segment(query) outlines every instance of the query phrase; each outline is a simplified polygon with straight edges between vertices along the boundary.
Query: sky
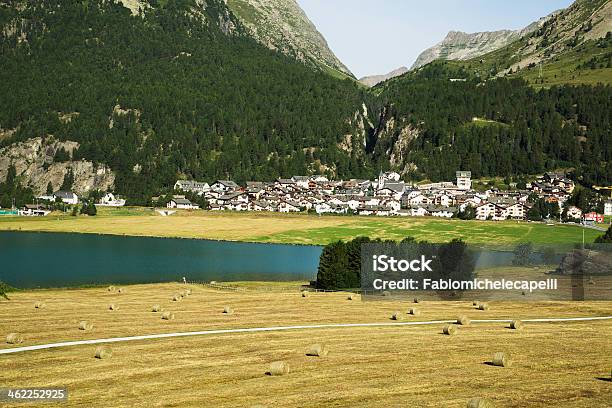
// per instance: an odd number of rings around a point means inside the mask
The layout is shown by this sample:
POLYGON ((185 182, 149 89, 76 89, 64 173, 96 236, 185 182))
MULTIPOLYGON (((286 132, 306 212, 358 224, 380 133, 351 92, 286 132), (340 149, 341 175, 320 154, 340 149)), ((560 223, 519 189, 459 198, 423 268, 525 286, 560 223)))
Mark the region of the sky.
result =
POLYGON ((410 67, 421 52, 439 42, 452 30, 471 32, 522 28, 555 10, 569 6, 574 0, 370 0, 296 0, 326 39, 331 49, 342 62, 359 78, 366 75, 383 74, 402 66, 410 67))

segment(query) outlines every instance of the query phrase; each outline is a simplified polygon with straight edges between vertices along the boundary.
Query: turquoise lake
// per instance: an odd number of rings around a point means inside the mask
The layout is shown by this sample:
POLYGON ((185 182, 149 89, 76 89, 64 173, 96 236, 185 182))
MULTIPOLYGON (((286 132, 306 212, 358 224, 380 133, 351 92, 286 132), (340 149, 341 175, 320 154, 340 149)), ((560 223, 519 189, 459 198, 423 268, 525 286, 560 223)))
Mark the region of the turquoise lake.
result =
POLYGON ((190 281, 211 281, 264 280, 279 281, 315 279, 319 258, 323 248, 316 246, 248 243, 203 240, 58 233, 14 232, 0 232, 0 280, 16 288, 59 287, 109 283, 118 284, 181 281, 183 277, 190 281))

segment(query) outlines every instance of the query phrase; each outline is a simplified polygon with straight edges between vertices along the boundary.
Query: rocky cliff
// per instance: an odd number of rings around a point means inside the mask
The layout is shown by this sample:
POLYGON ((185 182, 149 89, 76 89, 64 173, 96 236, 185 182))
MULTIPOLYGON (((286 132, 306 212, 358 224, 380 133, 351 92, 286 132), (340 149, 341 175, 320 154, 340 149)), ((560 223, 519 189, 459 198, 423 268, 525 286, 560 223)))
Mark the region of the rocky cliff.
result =
POLYGON ((55 162, 54 157, 59 150, 63 148, 70 156, 79 146, 78 142, 71 141, 58 141, 51 137, 44 138, 39 137, 13 144, 0 150, 0 181, 6 178, 8 169, 11 164, 15 166, 17 176, 21 181, 22 185, 31 187, 36 195, 46 193, 48 183, 51 183, 54 191, 59 189, 67 173, 71 169, 74 175, 74 181, 73 190, 78 194, 82 194, 88 191, 98 189, 103 191, 112 190, 114 185, 115 175, 109 168, 103 165, 97 165, 89 161, 77 161, 55 162))
POLYGON ((456 60, 468 60, 483 55, 501 48, 533 32, 539 28, 557 12, 555 12, 519 30, 502 30, 487 32, 466 33, 459 31, 450 31, 442 41, 434 46, 424 51, 418 57, 410 69, 417 69, 437 59, 456 60))

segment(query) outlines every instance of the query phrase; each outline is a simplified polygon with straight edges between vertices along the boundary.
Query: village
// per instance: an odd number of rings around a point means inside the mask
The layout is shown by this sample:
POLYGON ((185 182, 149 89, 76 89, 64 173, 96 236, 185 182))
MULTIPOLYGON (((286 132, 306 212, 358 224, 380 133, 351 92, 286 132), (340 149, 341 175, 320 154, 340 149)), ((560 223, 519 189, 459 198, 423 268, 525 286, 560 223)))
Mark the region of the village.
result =
MULTIPOLYGON (((170 215, 176 210, 244 211, 290 213, 308 212, 320 215, 329 214, 340 215, 461 218, 483 220, 528 220, 530 211, 536 199, 543 199, 546 203, 558 206, 559 214, 564 213, 564 220, 586 224, 603 223, 606 216, 612 216, 612 200, 606 200, 603 214, 592 212, 583 213, 582 209, 566 204, 575 187, 575 183, 562 173, 548 172, 532 182, 527 182, 525 188, 505 191, 492 187, 483 191, 473 189, 471 171, 456 171, 456 181, 421 184, 403 182, 399 173, 391 171, 380 173, 376 181, 355 179, 335 181, 321 175, 305 176, 295 176, 270 182, 252 181, 242 186, 231 180, 218 180, 211 184, 192 180, 177 180, 174 186, 174 193, 167 202, 161 202, 162 197, 153 197, 154 202, 169 209, 159 212, 163 215, 170 215), (201 205, 189 200, 187 196, 200 198, 201 205)), ((49 203, 59 203, 74 206, 82 202, 76 193, 68 191, 58 191, 50 195, 39 195, 36 204, 29 204, 20 209, 15 209, 6 215, 44 216, 51 213, 49 203)), ((126 201, 109 192, 95 203, 95 207, 120 207, 126 205, 126 201)))
MULTIPOLYGON (((574 183, 563 174, 547 173, 537 180, 527 185, 525 190, 503 191, 494 188, 481 192, 472 190, 471 171, 456 171, 456 182, 444 182, 415 185, 400 181, 401 177, 397 172, 381 172, 376 181, 354 179, 343 181, 333 181, 324 176, 295 176, 270 182, 247 182, 245 188, 230 180, 219 180, 210 185, 205 182, 178 180, 174 186, 175 192, 197 194, 205 199, 209 210, 216 211, 264 211, 285 213, 298 212, 309 212, 319 214, 334 214, 338 215, 436 217, 452 218, 473 208, 473 218, 480 220, 526 220, 535 195, 559 206, 560 213, 575 187, 574 183)), ((582 210, 571 205, 567 209, 567 219, 591 223, 604 221, 604 215, 595 212, 583 214, 582 210)), ((198 205, 191 202, 183 195, 177 194, 167 203, 167 207, 173 209, 199 209, 198 205)), ((612 200, 605 203, 605 215, 612 215, 612 200)))

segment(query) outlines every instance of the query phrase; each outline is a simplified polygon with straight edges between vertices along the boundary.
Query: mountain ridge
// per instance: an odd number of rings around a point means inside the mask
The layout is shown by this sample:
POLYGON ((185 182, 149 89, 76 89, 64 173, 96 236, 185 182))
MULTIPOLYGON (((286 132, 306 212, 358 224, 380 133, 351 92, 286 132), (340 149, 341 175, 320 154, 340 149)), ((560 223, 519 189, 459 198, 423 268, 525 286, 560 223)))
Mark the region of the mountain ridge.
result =
POLYGON ((402 66, 386 74, 365 76, 359 79, 359 82, 369 87, 373 87, 379 83, 387 80, 404 74, 410 70, 406 66, 402 66))
POLYGON ((423 51, 417 58, 410 69, 412 70, 417 69, 437 59, 458 60, 468 60, 483 55, 501 48, 511 43, 536 30, 559 11, 558 10, 518 30, 505 29, 493 31, 487 31, 470 33, 454 30, 449 31, 443 40, 437 44, 423 51))
POLYGON ((251 36, 259 42, 269 48, 290 56, 304 63, 313 63, 321 67, 338 71, 343 74, 354 77, 352 73, 336 56, 330 48, 326 40, 295 0, 225 0, 229 8, 247 28, 251 36))

